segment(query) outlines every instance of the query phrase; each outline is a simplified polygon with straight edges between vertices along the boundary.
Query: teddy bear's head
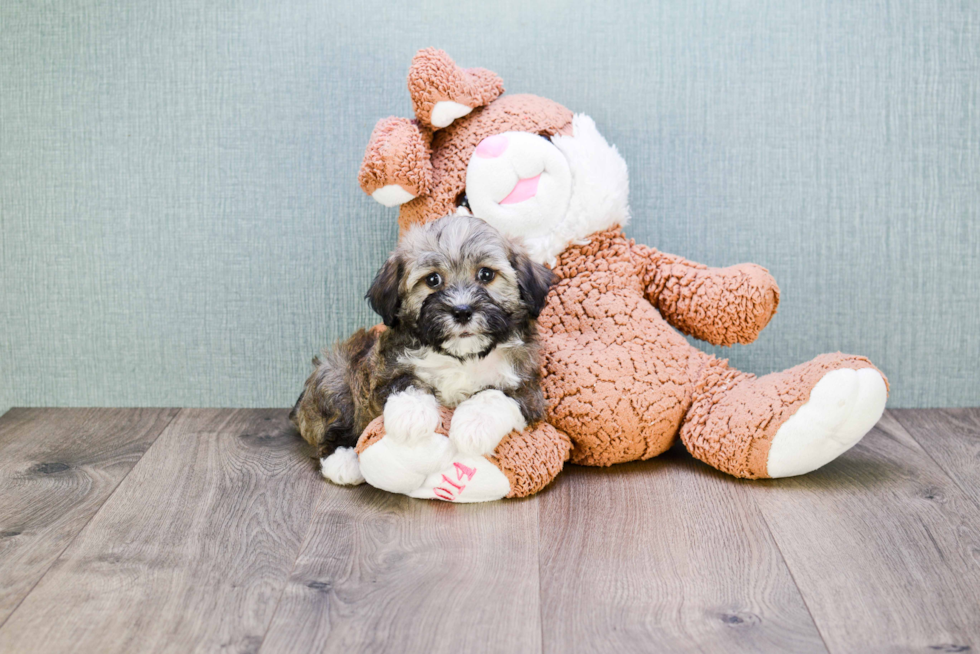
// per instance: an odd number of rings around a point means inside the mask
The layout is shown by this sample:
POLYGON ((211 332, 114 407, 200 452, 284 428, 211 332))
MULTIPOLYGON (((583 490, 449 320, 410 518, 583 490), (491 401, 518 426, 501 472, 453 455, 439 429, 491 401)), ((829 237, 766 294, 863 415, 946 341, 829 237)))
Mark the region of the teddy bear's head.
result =
POLYGON ((460 69, 444 51, 430 48, 417 52, 409 72, 408 84, 416 119, 392 117, 379 121, 373 132, 359 174, 361 189, 386 206, 400 205, 399 225, 402 231, 416 223, 425 223, 454 212, 473 213, 508 235, 522 238, 536 261, 550 264, 569 244, 628 220, 628 179, 626 163, 598 132, 590 117, 573 113, 554 101, 532 95, 504 95, 501 78, 486 69, 460 69))

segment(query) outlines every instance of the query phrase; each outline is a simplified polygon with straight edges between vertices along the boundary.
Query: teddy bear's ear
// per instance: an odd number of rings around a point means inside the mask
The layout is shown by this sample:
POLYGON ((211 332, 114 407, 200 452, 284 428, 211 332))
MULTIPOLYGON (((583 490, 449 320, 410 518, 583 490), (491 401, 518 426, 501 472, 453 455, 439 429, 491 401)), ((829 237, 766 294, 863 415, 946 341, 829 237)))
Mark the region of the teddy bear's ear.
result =
POLYGON ((416 122, 405 118, 390 117, 379 121, 373 131, 359 173, 358 180, 362 189, 380 203, 389 207, 402 204, 428 192, 431 186, 432 174, 429 146, 429 134, 421 129, 416 122))
POLYGON ((420 122, 434 129, 446 128, 456 119, 469 113, 474 108, 488 104, 504 91, 503 82, 495 73, 481 68, 462 69, 442 50, 428 48, 419 51, 415 56, 409 71, 408 84, 416 116, 420 122))

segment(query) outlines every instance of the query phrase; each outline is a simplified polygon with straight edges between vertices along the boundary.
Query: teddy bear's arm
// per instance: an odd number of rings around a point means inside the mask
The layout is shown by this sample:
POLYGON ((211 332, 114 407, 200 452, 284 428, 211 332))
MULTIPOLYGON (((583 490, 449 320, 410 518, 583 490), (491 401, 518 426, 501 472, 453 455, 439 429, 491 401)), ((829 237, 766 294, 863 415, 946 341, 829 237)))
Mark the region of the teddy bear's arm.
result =
POLYGON ((753 342, 775 313, 779 302, 779 289, 774 279, 766 269, 754 264, 741 264, 725 268, 712 268, 641 245, 634 245, 634 251, 645 261, 644 282, 646 297, 660 312, 669 323, 684 333, 716 345, 730 346, 736 343, 745 344, 753 342))
MULTIPOLYGON (((373 448, 381 445, 386 436, 383 416, 379 416, 363 431, 355 449, 360 458, 361 471, 369 484, 384 489, 423 498, 466 502, 529 496, 543 489, 562 469, 570 454, 571 442, 567 435, 545 422, 530 425, 519 431, 513 431, 502 439, 493 454, 488 456, 465 457, 448 448, 449 457, 435 462, 435 468, 425 467, 425 452, 413 452, 395 448, 384 451, 368 452, 373 448), (454 484, 439 486, 431 481, 443 482, 442 474, 447 474, 454 484), (494 483, 494 475, 505 481, 499 491, 494 483), (457 478, 461 471, 467 479, 457 478), (484 466, 492 466, 497 472, 484 466)), ((435 433, 447 437, 452 421, 453 411, 440 406, 440 423, 435 433)))

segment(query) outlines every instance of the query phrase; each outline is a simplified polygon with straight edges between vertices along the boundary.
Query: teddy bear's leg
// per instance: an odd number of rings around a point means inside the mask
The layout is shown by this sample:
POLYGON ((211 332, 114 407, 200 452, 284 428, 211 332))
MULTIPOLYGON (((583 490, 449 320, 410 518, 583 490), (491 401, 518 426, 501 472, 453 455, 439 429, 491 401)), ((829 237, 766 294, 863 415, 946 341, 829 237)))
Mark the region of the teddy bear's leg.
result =
POLYGON ((470 456, 458 454, 442 469, 430 475, 417 490, 408 494, 413 497, 425 499, 438 499, 460 503, 471 503, 529 496, 544 488, 561 470, 572 448, 569 438, 550 425, 543 423, 535 427, 512 432, 503 438, 492 456, 470 456), (506 483, 501 484, 501 474, 506 483))
POLYGON ((542 423, 532 428, 512 432, 502 439, 492 456, 466 455, 456 452, 447 436, 452 419, 452 411, 440 407, 440 423, 428 438, 407 446, 386 435, 383 417, 379 417, 366 428, 357 445, 361 473, 369 484, 382 489, 423 499, 438 499, 463 503, 489 501, 533 494, 548 484, 560 471, 569 454, 571 444, 569 438, 550 425, 542 423))
POLYGON ((823 355, 793 368, 758 378, 728 367, 726 361, 709 358, 694 389, 692 406, 685 417, 680 436, 688 450, 697 458, 716 468, 738 477, 751 478, 784 477, 805 474, 831 461, 858 442, 880 420, 887 396, 887 381, 867 358, 836 353, 823 355))

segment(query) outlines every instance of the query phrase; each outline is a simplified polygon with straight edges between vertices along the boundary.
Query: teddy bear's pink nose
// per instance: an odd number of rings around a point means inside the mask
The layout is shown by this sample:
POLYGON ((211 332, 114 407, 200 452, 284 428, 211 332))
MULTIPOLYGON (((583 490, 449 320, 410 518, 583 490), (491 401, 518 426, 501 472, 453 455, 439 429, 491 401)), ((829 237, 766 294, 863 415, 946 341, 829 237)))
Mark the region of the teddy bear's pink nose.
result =
POLYGON ((506 149, 508 145, 508 140, 506 136, 502 134, 498 134, 487 138, 481 141, 477 147, 475 153, 478 156, 484 158, 495 158, 500 156, 506 149))

